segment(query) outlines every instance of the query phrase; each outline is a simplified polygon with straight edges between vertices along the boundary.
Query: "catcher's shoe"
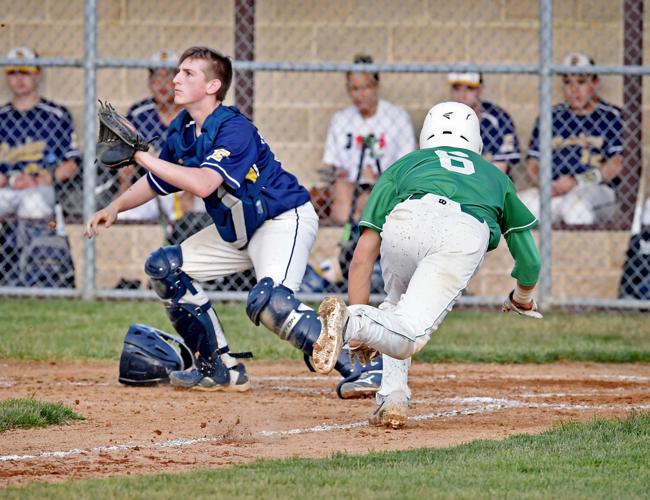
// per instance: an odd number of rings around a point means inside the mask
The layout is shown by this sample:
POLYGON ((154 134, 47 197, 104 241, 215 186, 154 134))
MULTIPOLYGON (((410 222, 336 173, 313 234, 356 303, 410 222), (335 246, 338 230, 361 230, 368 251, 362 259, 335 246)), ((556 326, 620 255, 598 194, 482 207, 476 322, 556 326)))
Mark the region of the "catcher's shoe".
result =
POLYGON ((321 324, 321 332, 317 340, 313 343, 312 360, 312 364, 316 371, 322 374, 327 374, 331 372, 335 366, 339 355, 343 345, 343 335, 348 317, 347 308, 343 300, 337 297, 326 297, 320 305, 318 312, 321 324))
POLYGON ((408 402, 408 398, 405 392, 401 391, 395 391, 386 396, 382 396, 378 395, 377 400, 377 405, 374 411, 369 418, 369 424, 374 426, 385 427, 389 427, 393 429, 398 429, 404 427, 407 419, 408 402))
POLYGON ((337 395, 342 399, 353 399, 374 396, 381 387, 383 362, 381 358, 376 358, 366 365, 361 367, 361 371, 356 371, 339 382, 336 387, 337 395))
POLYGON ((250 389, 250 384, 244 364, 240 363, 226 371, 227 376, 219 375, 206 376, 194 367, 184 370, 172 371, 169 376, 170 384, 177 388, 211 391, 245 392, 250 389))

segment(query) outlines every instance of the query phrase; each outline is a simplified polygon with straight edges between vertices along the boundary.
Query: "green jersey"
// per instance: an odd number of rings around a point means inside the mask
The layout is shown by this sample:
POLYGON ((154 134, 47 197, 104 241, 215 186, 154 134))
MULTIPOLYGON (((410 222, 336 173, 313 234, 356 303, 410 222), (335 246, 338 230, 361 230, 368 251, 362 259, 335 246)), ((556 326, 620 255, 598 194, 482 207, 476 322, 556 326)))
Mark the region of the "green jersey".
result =
POLYGON ((382 174, 372 191, 361 218, 360 225, 373 229, 381 233, 386 218, 396 205, 412 197, 419 197, 428 193, 448 198, 460 204, 465 211, 486 222, 490 230, 489 251, 497 247, 502 234, 529 230, 537 223, 536 219, 516 195, 515 187, 509 177, 479 155, 469 150, 449 147, 437 147, 414 151, 401 158, 382 174))

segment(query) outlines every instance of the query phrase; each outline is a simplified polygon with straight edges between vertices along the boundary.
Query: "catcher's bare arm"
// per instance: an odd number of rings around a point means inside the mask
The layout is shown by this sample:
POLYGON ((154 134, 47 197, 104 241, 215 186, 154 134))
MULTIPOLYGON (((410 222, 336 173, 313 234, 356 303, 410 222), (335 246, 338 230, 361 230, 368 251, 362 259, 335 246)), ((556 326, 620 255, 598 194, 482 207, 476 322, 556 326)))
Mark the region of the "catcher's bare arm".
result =
POLYGON ((119 213, 141 205, 154 198, 156 194, 149 185, 145 177, 142 177, 126 191, 119 196, 103 209, 97 212, 87 221, 84 233, 86 237, 91 238, 99 233, 98 227, 102 223, 107 229, 116 221, 119 213))
POLYGON ((539 278, 541 263, 536 245, 530 230, 518 232, 511 232, 505 237, 509 250, 515 261, 515 265, 511 274, 517 281, 516 287, 509 295, 503 305, 503 312, 513 312, 537 319, 541 319, 542 315, 537 310, 537 305, 532 296, 532 292, 539 278))
POLYGON ((137 152, 134 157, 135 161, 146 169, 165 181, 182 190, 203 198, 205 198, 217 189, 223 182, 223 177, 215 170, 208 168, 189 168, 166 161, 156 157, 146 152, 137 152))

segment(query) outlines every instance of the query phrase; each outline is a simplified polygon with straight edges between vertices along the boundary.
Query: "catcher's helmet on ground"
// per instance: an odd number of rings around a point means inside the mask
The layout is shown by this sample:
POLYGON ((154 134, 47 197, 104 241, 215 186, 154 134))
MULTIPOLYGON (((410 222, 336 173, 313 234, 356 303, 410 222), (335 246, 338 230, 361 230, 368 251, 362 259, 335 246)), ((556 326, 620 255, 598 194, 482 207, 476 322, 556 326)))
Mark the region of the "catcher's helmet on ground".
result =
POLYGON ((464 104, 456 102, 443 102, 432 107, 427 114, 423 124, 420 136, 420 149, 444 146, 457 147, 470 150, 480 155, 483 148, 483 144, 480 133, 480 123, 473 109, 464 104))
POLYGON ((131 385, 144 385, 167 382, 170 371, 188 369, 193 363, 193 355, 180 337, 167 333, 145 324, 133 324, 129 328, 124 340, 124 347, 120 358, 119 375, 119 381, 124 384, 131 385), (178 350, 172 346, 177 345, 178 350))

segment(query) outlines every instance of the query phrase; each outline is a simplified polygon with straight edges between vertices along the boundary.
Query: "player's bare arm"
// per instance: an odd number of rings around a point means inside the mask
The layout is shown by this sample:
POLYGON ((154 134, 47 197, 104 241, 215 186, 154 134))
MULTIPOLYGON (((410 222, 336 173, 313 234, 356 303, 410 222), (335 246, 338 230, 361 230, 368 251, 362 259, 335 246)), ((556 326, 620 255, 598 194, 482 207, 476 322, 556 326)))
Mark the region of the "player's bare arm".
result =
POLYGON ((126 191, 121 194, 106 207, 93 215, 86 224, 84 235, 89 238, 96 236, 99 232, 99 225, 102 224, 107 228, 113 225, 116 221, 119 213, 141 205, 154 198, 156 194, 149 185, 146 177, 142 177, 126 191))
POLYGON ((165 181, 175 186, 181 190, 191 193, 202 198, 206 198, 222 184, 223 178, 218 172, 210 168, 189 168, 166 161, 156 157, 146 152, 138 151, 133 158, 149 171, 165 181))
POLYGON ((364 229, 360 237, 351 262, 349 273, 349 282, 348 291, 350 304, 368 304, 371 287, 371 278, 374 264, 380 252, 381 238, 378 232, 371 229, 364 229))

